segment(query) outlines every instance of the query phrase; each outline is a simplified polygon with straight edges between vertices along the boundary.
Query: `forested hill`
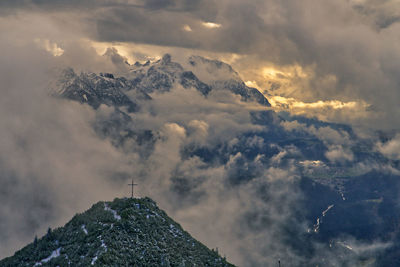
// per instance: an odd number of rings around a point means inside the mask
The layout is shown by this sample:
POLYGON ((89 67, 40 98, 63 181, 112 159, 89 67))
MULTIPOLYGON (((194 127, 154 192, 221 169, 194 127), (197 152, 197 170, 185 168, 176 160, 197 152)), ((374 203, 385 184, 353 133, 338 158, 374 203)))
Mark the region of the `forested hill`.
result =
POLYGON ((211 250, 190 236, 179 224, 175 222, 163 211, 159 209, 154 201, 149 198, 136 199, 126 198, 122 199, 116 199, 112 202, 98 202, 85 212, 74 216, 65 226, 54 230, 49 229, 46 235, 34 241, 19 251, 13 256, 0 261, 0 266, 132 266, 233 266, 220 256, 217 251, 211 250))

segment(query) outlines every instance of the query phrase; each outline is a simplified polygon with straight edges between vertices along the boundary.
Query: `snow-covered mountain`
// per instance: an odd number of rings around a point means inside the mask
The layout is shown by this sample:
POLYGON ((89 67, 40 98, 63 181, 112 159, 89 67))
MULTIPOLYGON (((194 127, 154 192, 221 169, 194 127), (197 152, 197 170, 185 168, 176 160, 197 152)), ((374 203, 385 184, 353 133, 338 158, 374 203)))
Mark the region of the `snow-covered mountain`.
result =
POLYGON ((75 73, 73 69, 69 68, 62 71, 58 81, 57 81, 53 90, 59 96, 91 105, 93 108, 97 108, 102 104, 118 107, 126 106, 130 112, 135 112, 138 108, 137 100, 150 99, 150 96, 141 90, 134 87, 132 82, 122 77, 116 79, 111 73, 101 73, 98 75, 94 73, 82 73, 79 75, 75 73), (129 98, 125 93, 128 91, 132 91, 136 94, 134 98, 129 98))
POLYGON ((101 104, 119 107, 125 106, 132 112, 138 109, 138 101, 151 99, 150 94, 156 92, 158 93, 169 92, 177 83, 185 88, 194 88, 206 97, 212 90, 227 90, 237 95, 241 96, 242 101, 253 101, 265 106, 270 106, 268 101, 257 89, 246 86, 235 71, 228 65, 220 61, 210 60, 197 56, 188 58, 192 70, 186 70, 178 63, 172 61, 170 54, 165 54, 161 60, 150 63, 141 64, 138 62, 133 65, 127 78, 121 77, 116 77, 112 74, 108 73, 103 74, 85 73, 77 74, 71 69, 67 69, 62 72, 53 90, 63 97, 78 101, 82 103, 86 102, 96 109, 101 104), (207 77, 205 82, 199 79, 195 73, 207 77), (207 75, 202 75, 205 71, 207 75))

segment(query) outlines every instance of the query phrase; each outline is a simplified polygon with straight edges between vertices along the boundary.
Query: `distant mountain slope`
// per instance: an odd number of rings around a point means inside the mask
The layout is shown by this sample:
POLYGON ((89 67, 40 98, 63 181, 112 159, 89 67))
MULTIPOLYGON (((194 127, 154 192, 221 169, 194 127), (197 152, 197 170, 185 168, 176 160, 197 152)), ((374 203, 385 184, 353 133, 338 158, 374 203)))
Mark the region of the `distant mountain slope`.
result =
MULTIPOLYGON (((239 96, 242 101, 254 101, 269 107, 268 101, 258 90, 247 87, 231 66, 220 61, 193 56, 181 64, 174 62, 168 54, 158 61, 134 64, 125 78, 110 74, 83 73, 79 75, 68 69, 61 78, 58 96, 87 104, 100 111, 93 125, 97 134, 125 152, 129 156, 134 152, 144 163, 154 166, 154 156, 162 150, 162 158, 169 157, 169 149, 159 150, 159 146, 176 137, 182 138, 175 156, 176 162, 170 164, 171 170, 158 178, 169 180, 168 194, 190 205, 201 203, 207 194, 204 185, 214 179, 227 192, 256 183, 259 190, 248 199, 258 199, 269 207, 281 203, 273 199, 278 196, 269 175, 277 170, 288 171, 287 177, 280 177, 282 195, 288 196, 295 193, 299 198, 279 226, 284 238, 279 240, 286 249, 291 247, 294 257, 287 253, 286 266, 291 259, 294 266, 342 266, 358 266, 353 263, 363 262, 367 259, 379 263, 375 266, 391 266, 388 258, 398 259, 400 232, 400 209, 398 204, 400 183, 399 174, 400 160, 385 157, 380 148, 389 144, 392 137, 382 135, 379 139, 360 136, 348 125, 327 122, 268 109, 249 109, 249 105, 237 105, 237 98, 225 98, 231 92, 239 96), (328 264, 325 257, 320 257, 321 251, 335 255, 328 264), (100 104, 109 106, 104 113, 100 104), (176 128, 180 131, 170 131, 171 124, 176 128), (217 169, 223 171, 221 176, 215 174, 217 169), (364 250, 366 244, 372 245, 364 250)), ((268 244, 270 227, 268 221, 274 219, 270 212, 253 206, 247 209, 251 215, 269 218, 256 226, 247 213, 231 223, 241 231, 241 237, 249 233, 256 235, 265 233, 262 244, 268 244)), ((273 259, 271 251, 260 246, 257 256, 266 261, 273 259)), ((243 266, 266 266, 264 260, 252 265, 246 254, 243 266)), ((60 253, 55 246, 38 260, 60 253)), ((146 180, 154 177, 151 171, 143 174, 146 180)), ((281 258, 281 249, 274 249, 276 258, 281 258)), ((259 244, 257 239, 255 246, 249 248, 252 253, 259 244)))
POLYGON ((242 80, 237 72, 229 65, 221 61, 208 59, 200 56, 191 56, 188 60, 190 70, 199 77, 199 79, 208 84, 209 84, 212 90, 228 90, 235 94, 240 95, 243 101, 254 101, 262 105, 270 107, 270 104, 263 94, 256 89, 246 86, 242 80))
POLYGON ((198 56, 189 58, 189 65, 191 70, 185 69, 178 63, 172 61, 170 54, 165 54, 163 58, 155 62, 142 64, 138 63, 132 65, 132 69, 127 77, 116 77, 112 74, 107 73, 103 74, 87 73, 76 74, 72 69, 67 69, 63 71, 53 89, 59 96, 88 104, 95 108, 99 107, 102 104, 119 107, 126 106, 130 112, 138 111, 139 101, 152 99, 149 94, 156 92, 161 93, 169 92, 177 83, 185 89, 194 88, 206 97, 213 90, 227 90, 237 95, 241 95, 241 100, 247 102, 253 101, 265 106, 270 106, 270 104, 263 94, 254 88, 247 87, 237 74, 230 66, 220 61, 210 60, 198 56), (208 78, 203 81, 198 78, 195 73, 201 73, 205 71, 209 77, 213 77, 211 80, 208 78), (227 68, 230 72, 225 80, 218 76, 218 73, 226 72, 227 68))
POLYGON ((94 73, 82 73, 79 75, 75 73, 73 69, 69 68, 62 71, 58 80, 54 86, 53 90, 56 95, 83 103, 87 103, 94 108, 98 108, 102 104, 118 107, 126 106, 131 113, 138 110, 138 101, 145 99, 152 99, 149 95, 140 90, 135 90, 131 82, 123 77, 119 78, 115 78, 112 74, 106 73, 105 74, 101 73, 98 75, 94 73), (134 98, 126 96, 126 92, 131 90, 135 91, 134 98))
POLYGON ((193 238, 185 231, 164 212, 157 207, 155 202, 148 198, 138 199, 124 198, 126 199, 116 199, 112 202, 99 202, 87 211, 81 214, 75 215, 72 220, 63 227, 48 232, 44 237, 35 241, 19 251, 13 256, 0 261, 0 266, 131 266, 232 266, 216 252, 208 248, 193 238))

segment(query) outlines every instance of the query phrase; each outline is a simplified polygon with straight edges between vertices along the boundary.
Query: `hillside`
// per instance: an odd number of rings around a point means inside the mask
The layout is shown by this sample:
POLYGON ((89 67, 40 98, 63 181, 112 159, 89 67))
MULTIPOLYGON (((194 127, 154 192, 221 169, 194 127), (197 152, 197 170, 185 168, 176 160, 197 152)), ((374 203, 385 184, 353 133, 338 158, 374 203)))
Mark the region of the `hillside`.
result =
POLYGON ((176 223, 149 198, 135 199, 126 198, 122 199, 116 199, 112 202, 98 202, 85 212, 74 216, 65 226, 54 230, 49 230, 47 234, 19 251, 13 256, 0 261, 0 266, 132 266, 232 266, 215 251, 208 248, 193 238, 176 223))

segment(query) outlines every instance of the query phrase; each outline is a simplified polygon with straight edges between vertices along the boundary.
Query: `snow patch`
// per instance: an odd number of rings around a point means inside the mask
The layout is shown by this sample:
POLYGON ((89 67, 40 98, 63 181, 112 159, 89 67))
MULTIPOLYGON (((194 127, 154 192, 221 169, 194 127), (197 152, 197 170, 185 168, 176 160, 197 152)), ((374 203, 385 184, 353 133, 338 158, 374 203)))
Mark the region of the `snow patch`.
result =
POLYGON ((338 244, 350 250, 353 250, 353 248, 349 245, 344 242, 337 242, 338 244))
POLYGON ((94 265, 98 258, 98 256, 96 256, 92 259, 91 264, 92 265, 94 265))
POLYGON ((105 203, 104 204, 104 210, 109 211, 111 212, 116 220, 121 220, 121 216, 118 215, 116 211, 112 209, 105 203))
POLYGON ((87 236, 88 234, 88 232, 84 223, 81 227, 83 231, 87 236))
POLYGON ((182 235, 181 231, 174 226, 175 225, 170 224, 170 228, 169 231, 172 235, 173 234, 174 237, 179 237, 177 236, 182 235))
POLYGON ((323 211, 322 215, 324 216, 322 217, 325 217, 327 213, 330 209, 334 207, 334 205, 330 205, 330 207, 329 205, 327 209, 323 211))
POLYGON ((50 261, 51 259, 56 258, 60 256, 60 252, 61 248, 57 248, 59 249, 54 250, 49 257, 46 258, 41 260, 40 262, 36 262, 34 266, 40 266, 44 263, 46 263, 50 261))
MULTIPOLYGON (((106 253, 108 249, 106 244, 105 244, 103 239, 101 239, 103 237, 99 236, 98 238, 99 238, 101 242, 101 247, 104 248, 104 249, 106 253)), ((91 265, 94 265, 98 258, 98 256, 102 253, 99 251, 97 251, 96 256, 92 258, 91 265)))
POLYGON ((108 249, 106 243, 105 245, 104 240, 101 239, 101 248, 102 246, 105 250, 106 252, 107 250, 108 249))
POLYGON ((319 232, 320 226, 322 222, 322 218, 326 216, 327 212, 334 207, 333 203, 332 205, 328 206, 328 208, 322 212, 322 217, 318 218, 317 217, 317 221, 315 225, 314 226, 314 232, 317 233, 319 232))

